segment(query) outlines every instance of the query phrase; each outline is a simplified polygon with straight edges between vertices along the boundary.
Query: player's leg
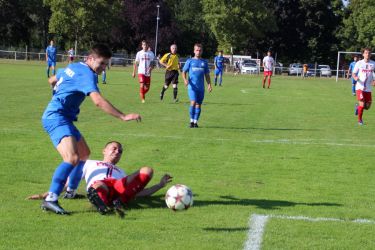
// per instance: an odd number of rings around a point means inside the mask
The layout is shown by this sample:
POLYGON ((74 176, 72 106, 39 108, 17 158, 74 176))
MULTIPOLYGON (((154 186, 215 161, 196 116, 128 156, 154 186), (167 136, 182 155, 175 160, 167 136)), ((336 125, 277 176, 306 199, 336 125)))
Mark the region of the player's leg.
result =
POLYGON ((355 96, 356 94, 356 82, 352 77, 352 95, 355 96))
POLYGON ((215 69, 214 74, 215 75, 214 78, 214 85, 217 86, 217 81, 218 73, 218 69, 215 69))
POLYGON ((145 101, 144 86, 144 76, 143 74, 139 74, 138 77, 139 82, 140 86, 139 93, 142 103, 146 102, 145 101))
POLYGON ((116 192, 117 192, 122 203, 126 203, 133 199, 137 193, 138 193, 143 190, 150 180, 152 179, 153 175, 153 169, 150 167, 145 167, 147 166, 143 167, 138 171, 126 177, 116 181, 114 184, 114 188, 116 192))
POLYGON ((266 73, 264 71, 264 75, 262 83, 262 87, 265 88, 265 84, 267 77, 266 73))
POLYGON ((271 82, 272 73, 270 72, 268 76, 268 88, 270 88, 271 82))
POLYGON ((52 62, 52 68, 51 66, 52 70, 52 75, 55 75, 56 62, 52 62))
POLYGON ((356 92, 358 103, 357 109, 358 117, 358 121, 359 125, 363 125, 363 118, 362 120, 363 114, 365 103, 363 92, 362 90, 357 90, 357 94, 356 92))
POLYGON ((190 101, 189 113, 190 115, 190 128, 194 128, 194 124, 195 110, 196 101, 197 97, 196 95, 196 91, 189 89, 188 88, 188 93, 190 101))
POLYGON ((220 70, 219 78, 220 76, 219 81, 219 86, 222 86, 223 70, 220 70))
POLYGON ((150 83, 144 83, 144 94, 146 94, 150 89, 150 83))
POLYGON ((165 91, 168 89, 169 85, 171 82, 171 71, 168 71, 168 69, 165 73, 165 79, 164 84, 160 93, 160 100, 163 100, 165 91))
POLYGON ((71 199, 75 197, 76 193, 76 191, 82 178, 84 165, 90 154, 90 150, 84 138, 84 137, 81 136, 78 140, 77 142, 78 152, 80 159, 78 164, 71 172, 68 179, 68 184, 66 193, 64 194, 64 198, 66 198, 71 199))
POLYGON ((204 91, 199 91, 201 92, 197 92, 197 96, 195 105, 194 120, 193 118, 194 127, 197 128, 198 128, 198 121, 200 117, 201 111, 201 105, 203 101, 204 97, 204 91))
POLYGON ((50 75, 50 68, 51 66, 50 61, 47 60, 47 66, 46 70, 47 78, 51 77, 50 76, 49 73, 50 75))
POLYGON ((111 189, 115 180, 113 179, 106 179, 106 180, 94 182, 88 189, 87 198, 89 199, 90 203, 92 203, 100 214, 106 214, 111 211, 110 206, 112 206, 112 200, 111 189))
POLYGON ((106 71, 105 69, 102 73, 102 84, 106 84, 106 71))
POLYGON ((178 97, 177 99, 178 91, 178 79, 179 75, 178 71, 174 71, 173 77, 172 79, 173 93, 174 101, 177 102, 178 102, 178 97))

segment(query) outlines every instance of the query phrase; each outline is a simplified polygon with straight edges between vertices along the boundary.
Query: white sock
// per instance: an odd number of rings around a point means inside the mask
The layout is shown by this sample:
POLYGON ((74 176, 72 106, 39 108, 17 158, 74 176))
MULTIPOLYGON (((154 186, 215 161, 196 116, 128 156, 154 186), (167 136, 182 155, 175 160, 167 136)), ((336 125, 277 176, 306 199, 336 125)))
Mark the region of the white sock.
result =
POLYGON ((197 122, 198 121, 194 119, 193 121, 196 125, 197 122))
POLYGON ((47 201, 51 201, 53 202, 58 200, 58 195, 52 192, 49 192, 47 197, 44 199, 47 201))
POLYGON ((190 119, 191 124, 193 122, 195 121, 192 119, 190 119))

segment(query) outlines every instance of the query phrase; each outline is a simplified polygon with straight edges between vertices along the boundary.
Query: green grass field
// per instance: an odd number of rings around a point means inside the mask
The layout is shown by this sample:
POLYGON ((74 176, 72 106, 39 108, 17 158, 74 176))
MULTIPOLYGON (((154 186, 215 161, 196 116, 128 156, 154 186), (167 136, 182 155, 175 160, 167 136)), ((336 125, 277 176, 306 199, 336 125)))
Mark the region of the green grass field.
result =
MULTIPOLYGON (((44 63, 0 61, 0 120, 1 187, 0 200, 0 249, 243 249, 248 236, 249 219, 252 214, 336 218, 344 221, 311 221, 270 218, 264 229, 262 249, 375 249, 375 223, 353 223, 357 219, 375 220, 375 173, 374 169, 375 155, 375 110, 366 111, 364 115, 365 126, 359 126, 353 113, 355 100, 351 95, 349 80, 342 80, 337 83, 332 79, 305 79, 275 76, 270 90, 261 89, 261 76, 224 76, 224 87, 215 87, 212 93, 207 92, 198 129, 188 129, 188 96, 180 78, 179 103, 173 103, 171 88, 167 91, 163 103, 158 99, 164 76, 162 71, 154 71, 151 88, 144 105, 139 100, 137 79, 132 79, 130 68, 112 68, 108 73, 108 84, 100 86, 103 95, 122 111, 140 113, 143 117, 143 123, 124 123, 98 110, 89 99, 84 102, 77 126, 91 147, 91 159, 100 159, 103 145, 110 140, 118 140, 124 144, 124 155, 119 165, 129 173, 144 165, 153 166, 155 173, 152 185, 166 172, 174 176, 173 184, 182 183, 191 187, 194 194, 194 206, 185 212, 173 212, 166 208, 163 198, 166 188, 150 198, 137 200, 129 205, 125 219, 114 216, 102 216, 95 211, 86 199, 60 201, 64 208, 74 213, 70 216, 61 216, 40 211, 40 201, 24 200, 28 195, 47 191, 54 168, 61 160, 40 123, 41 115, 52 94, 46 80, 44 63)), ((84 193, 84 181, 80 187, 80 193, 84 193)))

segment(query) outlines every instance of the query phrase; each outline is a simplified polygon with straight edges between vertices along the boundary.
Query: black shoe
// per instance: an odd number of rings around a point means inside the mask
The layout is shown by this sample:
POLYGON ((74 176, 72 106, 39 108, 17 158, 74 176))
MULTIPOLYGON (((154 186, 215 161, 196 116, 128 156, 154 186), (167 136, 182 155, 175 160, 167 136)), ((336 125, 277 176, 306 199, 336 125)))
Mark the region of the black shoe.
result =
POLYGON ((102 84, 107 84, 106 81, 103 81, 102 84))
POLYGON ((179 100, 180 99, 176 98, 174 100, 175 103, 179 102, 179 100))
POLYGON ((58 201, 45 201, 45 200, 42 202, 41 209, 47 211, 51 211, 57 214, 65 215, 69 215, 70 213, 64 210, 58 203, 58 201))
POLYGON ((125 213, 123 209, 123 206, 120 200, 118 199, 113 201, 113 206, 116 212, 120 217, 120 218, 124 218, 125 217, 125 213))
POLYGON ((74 199, 76 195, 76 192, 74 191, 66 191, 64 195, 63 196, 64 199, 74 199))
POLYGON ((95 188, 91 187, 88 189, 88 193, 87 196, 89 200, 96 208, 99 213, 103 215, 108 214, 106 213, 110 212, 110 209, 99 196, 95 188))
POLYGON ((190 122, 190 128, 194 128, 194 123, 192 122, 190 122))
POLYGON ((194 128, 198 128, 199 127, 197 123, 194 123, 194 128))
POLYGON ((164 96, 164 92, 162 91, 160 94, 160 100, 162 101, 164 96))

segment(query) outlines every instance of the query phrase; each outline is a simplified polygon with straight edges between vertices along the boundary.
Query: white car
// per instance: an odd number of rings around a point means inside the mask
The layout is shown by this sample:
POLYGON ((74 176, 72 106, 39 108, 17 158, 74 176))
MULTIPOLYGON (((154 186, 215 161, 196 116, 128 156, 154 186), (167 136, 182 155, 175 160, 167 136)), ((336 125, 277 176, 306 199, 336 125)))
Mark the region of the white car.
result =
POLYGON ((259 73, 259 69, 257 64, 255 63, 246 63, 241 66, 241 74, 257 74, 259 73))
POLYGON ((319 69, 318 73, 320 70, 320 76, 331 77, 332 75, 331 69, 329 65, 318 65, 318 71, 319 69))

